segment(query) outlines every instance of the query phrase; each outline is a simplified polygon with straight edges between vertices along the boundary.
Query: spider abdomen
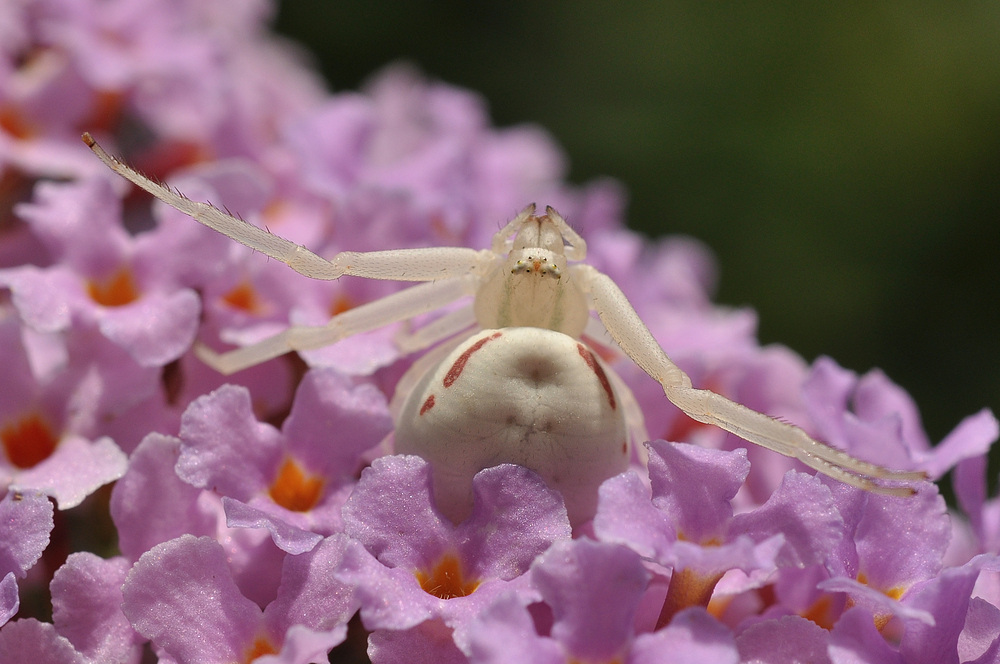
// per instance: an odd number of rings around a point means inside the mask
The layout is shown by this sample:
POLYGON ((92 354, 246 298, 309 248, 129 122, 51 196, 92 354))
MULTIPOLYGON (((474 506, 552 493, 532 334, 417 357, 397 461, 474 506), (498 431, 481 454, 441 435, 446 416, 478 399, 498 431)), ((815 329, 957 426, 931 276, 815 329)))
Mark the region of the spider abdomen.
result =
POLYGON ((602 364, 585 344, 564 334, 540 328, 516 327, 481 331, 459 346, 414 387, 401 411, 395 435, 396 452, 416 454, 428 460, 433 468, 434 494, 440 510, 456 523, 469 516, 472 506, 472 478, 479 470, 503 463, 514 463, 530 468, 563 494, 572 523, 579 523, 592 517, 596 508, 597 489, 602 481, 628 468, 630 453, 623 409, 602 364))

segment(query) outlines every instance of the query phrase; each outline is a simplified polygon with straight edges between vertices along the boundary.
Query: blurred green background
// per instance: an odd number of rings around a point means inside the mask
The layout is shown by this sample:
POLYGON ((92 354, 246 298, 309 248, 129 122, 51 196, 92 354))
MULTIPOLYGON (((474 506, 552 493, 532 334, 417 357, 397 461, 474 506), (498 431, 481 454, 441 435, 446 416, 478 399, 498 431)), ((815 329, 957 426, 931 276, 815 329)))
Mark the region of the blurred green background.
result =
POLYGON ((651 236, 682 232, 700 238, 716 252, 721 269, 719 303, 753 306, 760 313, 760 341, 785 343, 810 361, 822 353, 861 373, 877 365, 916 397, 932 440, 938 440, 965 416, 987 405, 1000 413, 1000 348, 997 343, 1000 221, 1000 2, 927 1, 810 3, 612 2, 593 1, 421 2, 285 0, 277 20, 278 29, 307 46, 335 92, 358 87, 373 71, 394 60, 409 59, 433 77, 482 93, 498 126, 534 121, 551 131, 569 156, 573 182, 610 174, 630 192, 628 224, 651 236))

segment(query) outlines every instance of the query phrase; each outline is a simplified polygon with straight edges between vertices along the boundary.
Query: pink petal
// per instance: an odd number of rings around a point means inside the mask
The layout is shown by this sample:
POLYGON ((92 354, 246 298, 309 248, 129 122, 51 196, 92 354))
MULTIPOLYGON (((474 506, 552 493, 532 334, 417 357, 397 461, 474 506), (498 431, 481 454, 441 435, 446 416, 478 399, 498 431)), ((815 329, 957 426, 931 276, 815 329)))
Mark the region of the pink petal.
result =
POLYGON ((71 643, 65 638, 57 634, 53 625, 29 618, 7 623, 0 631, 0 662, 40 664, 89 664, 88 660, 74 649, 71 643))
POLYGON ((30 469, 18 473, 10 489, 20 491, 37 490, 55 498, 61 511, 78 505, 97 488, 120 478, 126 472, 128 459, 111 438, 103 437, 92 442, 79 436, 69 435, 60 441, 54 453, 44 461, 30 469))
POLYGON ((122 595, 121 587, 130 566, 129 562, 121 557, 105 560, 93 554, 84 552, 71 554, 64 565, 56 572, 50 586, 52 595, 53 621, 58 632, 72 643, 78 651, 96 662, 126 662, 138 657, 141 640, 121 611, 122 595))
POLYGON ((215 516, 204 512, 199 506, 198 499, 202 491, 182 481, 175 473, 174 467, 180 454, 181 440, 152 432, 147 435, 133 453, 126 473, 116 484, 112 491, 110 511, 118 532, 120 551, 133 561, 154 546, 185 534, 208 535, 215 533, 215 516))
POLYGON ((233 581, 222 546, 212 538, 186 535, 155 547, 143 555, 130 571, 122 589, 123 597, 122 610, 137 631, 163 649, 180 664, 208 661, 243 661, 245 653, 250 649, 262 626, 262 612, 256 604, 243 596, 233 581))

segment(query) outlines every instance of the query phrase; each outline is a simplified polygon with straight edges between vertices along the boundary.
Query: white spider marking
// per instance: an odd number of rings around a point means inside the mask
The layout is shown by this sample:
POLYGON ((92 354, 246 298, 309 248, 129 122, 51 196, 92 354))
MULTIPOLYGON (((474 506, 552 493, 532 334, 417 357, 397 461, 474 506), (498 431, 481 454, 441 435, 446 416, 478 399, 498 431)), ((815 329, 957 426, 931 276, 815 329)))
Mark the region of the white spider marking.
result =
POLYGON ((420 455, 432 463, 437 502, 452 520, 459 521, 471 511, 471 478, 480 469, 506 461, 530 467, 563 493, 574 523, 593 515, 599 483, 627 468, 630 455, 627 431, 644 432, 640 410, 623 382, 579 340, 596 312, 603 326, 625 354, 661 385, 667 398, 695 421, 718 426, 748 441, 796 459, 824 474, 867 491, 898 496, 913 495, 912 487, 880 484, 876 480, 913 482, 926 479, 925 472, 892 470, 858 459, 809 437, 802 429, 757 412, 710 391, 692 388, 690 378, 667 357, 617 285, 608 277, 585 263, 586 243, 551 206, 539 217, 532 203, 493 237, 491 249, 449 247, 339 253, 328 261, 302 247, 234 217, 206 203, 195 202, 147 178, 106 153, 87 133, 82 139, 108 167, 156 197, 199 222, 314 279, 333 280, 345 275, 375 279, 426 282, 334 316, 324 327, 294 326, 254 345, 219 354, 201 345, 194 349, 203 361, 226 375, 293 351, 315 349, 353 335, 429 312, 469 295, 474 304, 446 315, 399 341, 405 353, 433 347, 400 381, 392 406, 396 421, 396 450, 420 455))

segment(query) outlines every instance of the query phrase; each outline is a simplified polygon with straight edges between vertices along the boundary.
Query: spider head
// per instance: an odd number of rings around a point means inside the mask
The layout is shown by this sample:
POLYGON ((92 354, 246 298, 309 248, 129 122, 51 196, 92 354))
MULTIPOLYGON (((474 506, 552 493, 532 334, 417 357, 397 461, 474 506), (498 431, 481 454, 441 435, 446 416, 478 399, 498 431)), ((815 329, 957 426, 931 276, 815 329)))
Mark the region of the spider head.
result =
POLYGON ((582 334, 589 317, 587 302, 570 277, 568 261, 581 259, 586 249, 583 241, 550 206, 544 215, 535 215, 535 205, 529 205, 512 221, 494 236, 494 251, 497 255, 496 271, 487 277, 476 293, 474 306, 476 318, 483 329, 497 329, 507 327, 536 327, 558 331, 575 338, 582 334))
POLYGON ((508 259, 511 275, 529 275, 559 279, 566 265, 566 261, 563 237, 556 226, 547 215, 539 216, 530 215, 517 231, 508 259))
MULTIPOLYGON (((522 220, 516 229, 508 259, 511 275, 521 274, 560 279, 566 264, 564 236, 557 225, 548 214, 539 216, 533 214, 534 208, 531 206, 529 215, 522 214, 522 220)), ((548 207, 549 212, 556 214, 548 207)))

